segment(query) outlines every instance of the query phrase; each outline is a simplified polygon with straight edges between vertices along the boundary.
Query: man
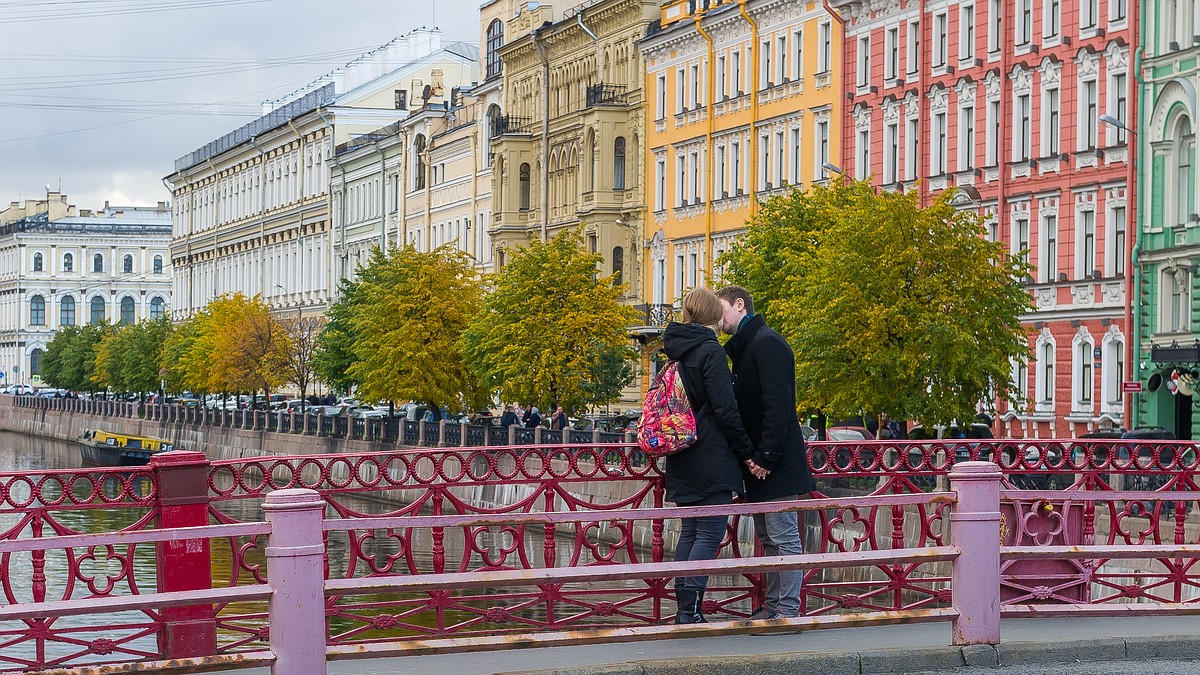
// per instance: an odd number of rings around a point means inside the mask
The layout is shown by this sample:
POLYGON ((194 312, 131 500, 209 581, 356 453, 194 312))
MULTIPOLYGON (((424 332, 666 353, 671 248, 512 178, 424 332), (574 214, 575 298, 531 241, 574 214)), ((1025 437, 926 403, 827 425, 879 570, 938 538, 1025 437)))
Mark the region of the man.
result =
POLYGON ((512 404, 506 404, 500 421, 501 426, 506 428, 518 424, 518 418, 512 404))
POLYGON ((551 429, 558 430, 564 430, 568 425, 568 417, 565 412, 563 407, 559 404, 551 418, 551 429))
MULTIPOLYGON (((796 411, 794 353, 784 338, 766 325, 762 316, 754 313, 754 303, 748 291, 740 286, 728 286, 715 292, 723 304, 722 331, 732 336, 724 346, 732 361, 735 395, 744 426, 754 445, 754 453, 745 463, 747 497, 752 502, 795 500, 813 490, 814 484, 796 411)), ((787 571, 765 574, 766 592, 765 606, 755 609, 751 619, 793 618, 799 616, 802 571, 787 571)), ((795 512, 759 514, 754 515, 755 530, 767 556, 802 554, 803 549, 795 512)))

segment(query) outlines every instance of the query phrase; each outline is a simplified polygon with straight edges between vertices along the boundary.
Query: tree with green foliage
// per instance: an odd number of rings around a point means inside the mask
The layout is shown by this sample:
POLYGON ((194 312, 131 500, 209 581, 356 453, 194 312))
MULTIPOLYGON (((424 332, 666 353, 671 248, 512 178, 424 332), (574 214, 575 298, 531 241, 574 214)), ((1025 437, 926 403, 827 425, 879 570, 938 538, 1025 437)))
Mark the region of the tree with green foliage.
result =
POLYGON ((987 241, 979 214, 954 208, 954 191, 943 192, 923 208, 916 193, 877 192, 866 182, 837 183, 775 198, 763 205, 745 236, 721 259, 727 281, 747 287, 767 321, 790 341, 796 353, 798 405, 837 418, 863 413, 940 424, 974 418, 977 403, 998 397, 1013 401, 1012 362, 1028 359, 1027 339, 1019 318, 1032 307, 1030 297, 1022 283, 1030 268, 1022 257, 1010 255, 1004 243, 987 241))
POLYGON ((53 387, 68 389, 74 391, 95 391, 98 387, 95 380, 96 370, 96 348, 104 338, 113 332, 113 327, 103 323, 98 325, 66 326, 60 329, 48 344, 42 358, 42 376, 45 382, 53 387))
POLYGON ((476 276, 472 257, 448 244, 426 253, 411 246, 392 246, 386 253, 376 248, 360 275, 347 324, 353 339, 350 349, 353 359, 347 369, 347 376, 358 383, 356 394, 365 401, 411 400, 427 404, 437 417, 442 407, 457 411, 468 410, 487 401, 478 377, 463 354, 461 338, 471 319, 481 308, 483 292, 476 276))
MULTIPOLYGON (((353 346, 358 338, 350 322, 361 304, 361 282, 357 280, 342 279, 337 300, 326 313, 327 320, 317 336, 317 348, 313 358, 313 367, 316 377, 335 391, 347 393, 360 383, 348 373, 355 360, 353 346)), ((371 270, 359 268, 359 276, 372 274, 371 270)))
POLYGON ((259 296, 249 297, 239 292, 219 297, 183 323, 165 343, 168 376, 173 387, 200 393, 271 391, 286 382, 286 365, 291 343, 287 331, 259 296))
POLYGON ((97 344, 95 354, 95 369, 93 380, 98 387, 111 389, 118 392, 133 392, 144 393, 158 390, 162 381, 161 370, 165 362, 165 347, 173 330, 172 323, 164 317, 153 320, 146 320, 135 324, 116 327, 97 344))
POLYGON ((630 362, 636 357, 628 336, 628 327, 638 321, 637 311, 618 302, 623 289, 606 278, 597 278, 596 271, 602 257, 586 252, 577 233, 565 232, 545 243, 536 240, 526 247, 509 253, 510 261, 491 280, 495 288, 486 300, 484 309, 464 335, 467 354, 489 389, 498 393, 501 400, 549 406, 557 403, 572 411, 603 405, 619 398, 621 389, 632 382, 633 372, 630 362))

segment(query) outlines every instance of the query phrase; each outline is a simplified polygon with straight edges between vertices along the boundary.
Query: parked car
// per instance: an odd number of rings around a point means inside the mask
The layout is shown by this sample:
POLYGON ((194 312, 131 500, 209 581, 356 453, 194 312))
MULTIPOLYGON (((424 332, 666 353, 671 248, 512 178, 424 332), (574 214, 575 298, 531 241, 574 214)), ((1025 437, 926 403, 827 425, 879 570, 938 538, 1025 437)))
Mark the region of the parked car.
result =
POLYGON ((316 405, 314 406, 310 406, 307 410, 307 414, 312 415, 327 416, 335 416, 342 415, 345 411, 347 407, 340 405, 316 405))
POLYGON ((41 398, 62 398, 68 393, 66 389, 46 388, 37 391, 37 396, 41 398))

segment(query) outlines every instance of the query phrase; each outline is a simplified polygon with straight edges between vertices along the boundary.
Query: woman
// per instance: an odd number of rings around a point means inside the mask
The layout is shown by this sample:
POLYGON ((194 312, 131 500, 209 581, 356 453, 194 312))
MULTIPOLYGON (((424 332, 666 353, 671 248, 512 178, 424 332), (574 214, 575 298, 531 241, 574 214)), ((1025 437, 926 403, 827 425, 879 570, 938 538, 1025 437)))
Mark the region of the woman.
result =
MULTIPOLYGON (((668 358, 679 362, 684 388, 697 421, 697 440, 693 445, 666 459, 666 497, 680 506, 731 505, 733 494, 743 492, 741 462, 752 455, 753 447, 739 416, 725 353, 717 340, 717 332, 722 313, 721 301, 708 289, 695 289, 682 302, 682 323, 671 322, 664 331, 664 350, 668 358)), ((682 518, 682 527, 675 553, 675 561, 714 559, 726 532, 728 516, 682 518)), ((676 578, 677 624, 705 622, 701 609, 708 576, 676 578)))

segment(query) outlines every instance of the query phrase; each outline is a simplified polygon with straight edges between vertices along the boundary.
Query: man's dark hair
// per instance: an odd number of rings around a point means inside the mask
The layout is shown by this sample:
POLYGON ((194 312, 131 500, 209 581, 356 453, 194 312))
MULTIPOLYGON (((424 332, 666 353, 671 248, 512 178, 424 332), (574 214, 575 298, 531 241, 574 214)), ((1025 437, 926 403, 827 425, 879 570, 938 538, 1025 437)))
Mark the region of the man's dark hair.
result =
POLYGON ((753 300, 749 292, 743 287, 735 285, 729 285, 718 290, 714 293, 718 298, 725 301, 731 305, 738 299, 742 300, 748 314, 754 313, 754 305, 753 300))

